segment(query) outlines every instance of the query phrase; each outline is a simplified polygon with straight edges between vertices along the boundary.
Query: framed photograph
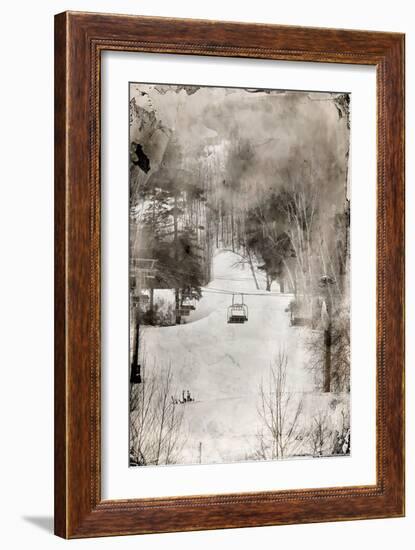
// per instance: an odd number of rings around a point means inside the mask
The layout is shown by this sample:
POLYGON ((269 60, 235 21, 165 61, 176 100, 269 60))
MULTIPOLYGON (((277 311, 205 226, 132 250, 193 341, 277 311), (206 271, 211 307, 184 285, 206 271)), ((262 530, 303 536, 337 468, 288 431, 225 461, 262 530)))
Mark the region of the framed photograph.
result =
POLYGON ((74 538, 404 516, 404 34, 66 12, 55 17, 55 533, 63 538, 74 538))

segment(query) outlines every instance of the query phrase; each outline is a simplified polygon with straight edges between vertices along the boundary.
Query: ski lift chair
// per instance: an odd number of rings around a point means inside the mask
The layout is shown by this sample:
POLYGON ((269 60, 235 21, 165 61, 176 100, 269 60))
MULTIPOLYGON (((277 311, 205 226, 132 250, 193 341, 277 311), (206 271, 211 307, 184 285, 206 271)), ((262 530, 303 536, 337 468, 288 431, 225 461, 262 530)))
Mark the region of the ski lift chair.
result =
POLYGON ((193 311, 196 309, 195 302, 196 298, 194 293, 190 291, 183 291, 182 296, 182 307, 189 310, 189 311, 193 311))
POLYGON ((235 299, 235 295, 232 295, 232 304, 228 308, 227 318, 227 322, 231 324, 242 324, 248 321, 248 308, 246 304, 244 304, 244 299, 242 294, 241 297, 241 301, 236 303, 235 299))
POLYGON ((182 301, 181 309, 182 308, 190 312, 191 311, 195 310, 196 308, 192 301, 188 298, 187 298, 182 301))

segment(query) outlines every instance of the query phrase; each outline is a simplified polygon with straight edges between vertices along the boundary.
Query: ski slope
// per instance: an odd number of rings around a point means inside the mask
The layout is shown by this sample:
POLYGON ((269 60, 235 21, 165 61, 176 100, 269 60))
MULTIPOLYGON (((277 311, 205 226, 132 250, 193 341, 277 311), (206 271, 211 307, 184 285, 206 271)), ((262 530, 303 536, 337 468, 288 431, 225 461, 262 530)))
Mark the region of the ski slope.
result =
POLYGON ((158 368, 160 364, 171 365, 177 397, 181 397, 182 390, 189 390, 195 402, 179 405, 185 409, 185 426, 188 433, 187 441, 182 454, 182 463, 194 463, 200 461, 199 444, 202 443, 202 463, 242 461, 254 450, 259 424, 259 419, 257 410, 259 385, 267 379, 270 365, 278 350, 285 350, 289 357, 287 373, 287 389, 294 392, 300 392, 313 398, 314 385, 312 376, 306 368, 306 355, 301 343, 300 333, 308 329, 289 326, 289 314, 284 311, 292 298, 291 294, 280 294, 274 286, 271 293, 266 293, 264 275, 258 270, 257 276, 261 289, 260 293, 257 289, 249 266, 235 265, 239 258, 232 252, 218 250, 213 259, 213 279, 203 291, 203 295, 193 312, 186 319, 186 324, 166 327, 144 327, 142 344, 150 367, 156 359, 158 368), (243 324, 227 324, 227 309, 233 297, 221 291, 243 292, 254 293, 244 297, 249 310, 249 321, 243 324))

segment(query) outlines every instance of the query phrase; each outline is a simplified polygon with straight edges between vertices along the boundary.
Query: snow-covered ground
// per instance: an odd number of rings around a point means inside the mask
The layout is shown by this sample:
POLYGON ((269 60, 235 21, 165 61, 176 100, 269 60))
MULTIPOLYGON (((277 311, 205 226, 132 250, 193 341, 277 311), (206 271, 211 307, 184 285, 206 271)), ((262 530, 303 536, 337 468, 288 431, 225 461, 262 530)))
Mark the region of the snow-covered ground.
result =
POLYGON ((265 292, 265 283, 262 272, 257 272, 261 293, 257 290, 250 268, 236 264, 239 257, 231 252, 218 250, 215 255, 213 265, 214 278, 206 288, 194 311, 186 319, 186 324, 166 327, 145 327, 142 339, 149 369, 155 359, 158 366, 170 364, 173 372, 176 397, 180 398, 183 390, 189 390, 195 402, 179 405, 185 409, 185 428, 188 432, 187 441, 182 454, 182 464, 199 462, 199 449, 202 442, 202 463, 238 461, 246 459, 256 448, 256 438, 260 424, 257 407, 261 380, 267 381, 270 365, 279 350, 285 350, 289 357, 287 372, 287 390, 301 394, 304 400, 304 414, 321 406, 327 407, 330 395, 315 395, 313 375, 306 368, 307 359, 301 334, 308 329, 289 326, 289 315, 285 310, 293 296, 278 293, 278 285, 274 285, 271 293, 265 292), (243 324, 227 324, 227 310, 232 301, 232 295, 214 292, 216 290, 254 293, 245 296, 244 300, 249 309, 249 321, 243 324))

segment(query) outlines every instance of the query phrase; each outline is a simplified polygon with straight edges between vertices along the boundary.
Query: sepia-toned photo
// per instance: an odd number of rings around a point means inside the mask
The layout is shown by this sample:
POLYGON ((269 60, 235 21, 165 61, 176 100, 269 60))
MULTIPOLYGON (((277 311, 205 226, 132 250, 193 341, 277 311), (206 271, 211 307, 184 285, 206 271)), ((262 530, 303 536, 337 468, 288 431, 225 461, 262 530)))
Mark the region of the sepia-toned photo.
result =
POLYGON ((349 195, 350 93, 130 83, 129 128, 129 291, 130 295, 129 436, 129 463, 131 467, 179 464, 200 464, 347 456, 351 449, 350 416, 350 199, 349 195))

